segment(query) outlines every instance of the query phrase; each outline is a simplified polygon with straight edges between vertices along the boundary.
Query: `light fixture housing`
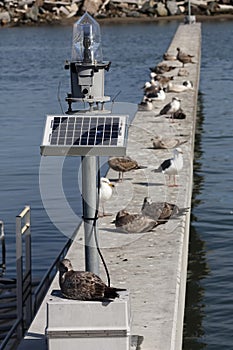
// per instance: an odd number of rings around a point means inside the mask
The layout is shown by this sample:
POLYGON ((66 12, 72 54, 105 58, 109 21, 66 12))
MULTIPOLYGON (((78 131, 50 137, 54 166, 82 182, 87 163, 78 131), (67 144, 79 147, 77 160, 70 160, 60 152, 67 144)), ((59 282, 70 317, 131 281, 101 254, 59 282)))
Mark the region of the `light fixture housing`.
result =
POLYGON ((100 27, 100 26, 87 12, 73 25, 73 34, 72 49, 71 62, 66 65, 65 68, 70 69, 71 87, 71 93, 68 94, 66 100, 69 106, 67 113, 69 114, 73 114, 72 105, 73 102, 87 102, 89 105, 90 111, 101 108, 103 111, 103 106, 105 102, 110 101, 110 96, 104 96, 104 70, 109 70, 110 62, 103 61, 100 27))

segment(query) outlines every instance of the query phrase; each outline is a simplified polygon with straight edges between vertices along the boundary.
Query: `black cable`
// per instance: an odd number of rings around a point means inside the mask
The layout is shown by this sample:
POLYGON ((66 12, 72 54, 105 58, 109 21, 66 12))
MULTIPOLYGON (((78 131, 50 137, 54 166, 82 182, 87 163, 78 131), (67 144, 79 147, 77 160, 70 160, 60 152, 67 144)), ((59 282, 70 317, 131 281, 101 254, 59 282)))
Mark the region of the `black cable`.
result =
POLYGON ((64 115, 64 111, 61 103, 60 94, 61 81, 59 81, 57 93, 57 97, 61 110, 63 115, 64 115))
POLYGON ((97 189, 98 188, 97 196, 97 200, 95 213, 95 217, 93 223, 94 234, 97 250, 103 264, 107 278, 108 287, 110 287, 111 283, 110 282, 110 275, 108 270, 107 265, 105 261, 102 253, 100 249, 97 236, 96 223, 97 223, 99 210, 98 211, 99 205, 99 200, 100 182, 100 173, 99 156, 98 159, 98 173, 97 177, 98 183, 97 189))

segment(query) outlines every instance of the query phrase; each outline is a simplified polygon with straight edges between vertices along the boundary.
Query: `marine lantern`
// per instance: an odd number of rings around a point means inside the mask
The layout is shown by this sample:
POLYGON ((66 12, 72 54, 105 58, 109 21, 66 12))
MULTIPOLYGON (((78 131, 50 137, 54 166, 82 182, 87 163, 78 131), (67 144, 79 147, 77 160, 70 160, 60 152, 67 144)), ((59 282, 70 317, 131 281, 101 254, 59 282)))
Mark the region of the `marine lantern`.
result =
POLYGON ((104 103, 110 100, 110 97, 104 95, 104 70, 108 71, 111 63, 103 60, 100 27, 98 23, 86 12, 73 26, 73 34, 72 49, 71 62, 67 62, 65 66, 66 69, 70 69, 71 89, 71 93, 68 94, 66 100, 69 106, 67 114, 73 113, 72 107, 72 103, 77 102, 84 102, 88 103, 90 112, 96 109, 103 109, 104 103))

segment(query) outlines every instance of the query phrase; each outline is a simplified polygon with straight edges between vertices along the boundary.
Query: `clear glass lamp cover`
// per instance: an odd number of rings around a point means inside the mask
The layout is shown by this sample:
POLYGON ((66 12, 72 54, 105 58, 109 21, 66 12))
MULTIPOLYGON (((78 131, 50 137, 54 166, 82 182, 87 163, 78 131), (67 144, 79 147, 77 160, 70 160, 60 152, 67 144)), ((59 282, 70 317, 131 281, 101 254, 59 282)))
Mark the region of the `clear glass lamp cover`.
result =
POLYGON ((98 23, 86 12, 78 21, 74 23, 73 28, 72 54, 71 60, 88 64, 92 64, 99 63, 103 62, 102 51, 101 38, 100 27, 98 23))

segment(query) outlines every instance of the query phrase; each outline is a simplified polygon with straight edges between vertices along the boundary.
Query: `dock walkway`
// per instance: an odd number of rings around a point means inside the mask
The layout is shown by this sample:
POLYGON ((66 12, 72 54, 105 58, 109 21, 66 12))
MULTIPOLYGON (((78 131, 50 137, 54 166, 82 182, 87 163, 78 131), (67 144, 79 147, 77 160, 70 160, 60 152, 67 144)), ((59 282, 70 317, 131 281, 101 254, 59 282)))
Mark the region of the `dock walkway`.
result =
MULTIPOLYGON (((195 64, 187 64, 185 68, 189 73, 188 77, 177 76, 181 63, 177 61, 168 62, 178 67, 167 75, 174 75, 174 83, 181 83, 185 80, 191 80, 194 85, 193 89, 179 94, 168 93, 165 101, 158 102, 158 106, 154 111, 137 113, 129 129, 127 154, 148 168, 126 173, 122 183, 117 183, 114 195, 106 209, 114 215, 98 219, 100 245, 110 272, 112 285, 129 289, 131 298, 132 322, 132 334, 143 337, 141 350, 180 350, 182 346, 182 338, 188 251, 190 216, 190 209, 187 214, 158 227, 152 232, 144 234, 124 234, 116 232, 115 226, 111 222, 118 211, 126 207, 129 212, 134 213, 140 212, 144 197, 149 196, 155 201, 166 201, 177 204, 181 208, 191 206, 191 202, 193 179, 193 162, 197 101, 199 82, 201 46, 201 27, 199 23, 187 25, 180 24, 167 51, 172 54, 176 54, 176 48, 179 47, 194 56, 195 64), (168 187, 166 176, 151 171, 159 166, 163 160, 171 156, 171 150, 158 150, 152 149, 151 138, 156 135, 176 137, 188 141, 181 146, 184 154, 184 166, 178 178, 179 187, 168 187), (182 108, 187 118, 183 120, 177 120, 173 123, 163 116, 155 117, 164 105, 177 95, 181 98, 182 108)), ((59 289, 57 275, 47 295, 40 308, 28 332, 18 348, 22 350, 41 350, 46 349, 45 333, 46 321, 46 303, 52 290, 59 289)), ((82 224, 68 255, 75 269, 84 269, 83 226, 82 224)), ((118 174, 110 170, 107 175, 109 179, 117 179, 118 174)), ((101 267, 101 277, 106 280, 104 272, 101 267)))

